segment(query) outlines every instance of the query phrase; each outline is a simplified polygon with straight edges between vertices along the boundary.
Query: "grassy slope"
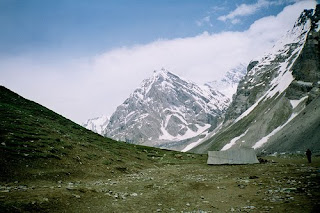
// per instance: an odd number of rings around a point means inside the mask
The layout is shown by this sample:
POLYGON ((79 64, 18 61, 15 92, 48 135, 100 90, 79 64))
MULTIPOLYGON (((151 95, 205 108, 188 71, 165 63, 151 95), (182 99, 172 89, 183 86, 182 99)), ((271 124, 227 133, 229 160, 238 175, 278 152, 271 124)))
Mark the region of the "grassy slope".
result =
POLYGON ((24 98, 1 86, 0 89, 0 138, 1 142, 0 147, 0 180, 7 181, 40 178, 59 179, 71 176, 83 177, 88 176, 110 176, 120 172, 138 170, 145 167, 152 166, 157 162, 159 162, 155 160, 166 153, 166 158, 162 158, 163 162, 169 162, 175 159, 176 152, 171 152, 148 147, 132 145, 111 140, 94 133, 40 105, 24 98))

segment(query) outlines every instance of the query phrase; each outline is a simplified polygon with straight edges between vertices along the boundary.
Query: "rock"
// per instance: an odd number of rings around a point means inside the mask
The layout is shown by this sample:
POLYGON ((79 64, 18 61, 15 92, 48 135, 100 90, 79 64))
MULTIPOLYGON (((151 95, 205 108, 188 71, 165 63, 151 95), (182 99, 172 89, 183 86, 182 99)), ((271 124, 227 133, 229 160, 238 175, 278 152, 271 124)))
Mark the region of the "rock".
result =
POLYGON ((72 194, 74 197, 78 199, 82 197, 81 196, 76 194, 72 194))
POLYGON ((247 185, 239 184, 238 183, 238 187, 241 189, 244 189, 246 186, 247 185))
POLYGON ((76 189, 74 188, 69 186, 65 188, 68 190, 70 190, 71 191, 76 189))
POLYGON ((217 186, 217 189, 222 189, 226 190, 226 187, 224 186, 217 186))
POLYGON ((183 155, 179 154, 175 154, 175 158, 182 159, 183 157, 183 155))
POLYGON ((256 209, 256 207, 254 206, 244 206, 246 207, 242 207, 242 209, 251 210, 256 209))
POLYGON ((281 189, 281 192, 285 193, 289 193, 293 191, 297 191, 297 188, 285 188, 281 189))

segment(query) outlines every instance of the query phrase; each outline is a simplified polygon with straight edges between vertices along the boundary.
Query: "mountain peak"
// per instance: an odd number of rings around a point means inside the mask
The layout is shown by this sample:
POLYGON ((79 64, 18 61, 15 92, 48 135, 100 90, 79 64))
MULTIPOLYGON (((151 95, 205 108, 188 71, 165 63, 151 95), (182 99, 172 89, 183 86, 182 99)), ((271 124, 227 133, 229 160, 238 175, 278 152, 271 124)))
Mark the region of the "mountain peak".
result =
POLYGON ((166 81, 174 79, 181 79, 181 78, 167 70, 168 69, 162 68, 159 70, 154 70, 153 76, 153 80, 159 80, 164 81, 162 80, 166 81))
POLYGON ((180 150, 186 145, 177 141, 189 140, 184 142, 190 142, 190 138, 197 138, 201 134, 207 131, 211 128, 214 129, 218 124, 220 120, 220 116, 225 110, 230 100, 221 93, 213 93, 213 91, 201 87, 189 81, 183 79, 170 72, 164 68, 153 72, 153 76, 143 81, 140 87, 136 89, 124 103, 118 107, 116 111, 111 117, 106 130, 106 136, 119 140, 140 144, 155 146, 160 146, 168 148, 172 148, 174 143, 179 144, 180 150))
POLYGON ((314 9, 305 9, 301 14, 295 24, 294 27, 306 24, 309 19, 312 19, 310 18, 314 15, 315 11, 314 9))
POLYGON ((154 70, 154 75, 157 76, 162 75, 166 75, 170 72, 168 70, 163 67, 159 70, 154 70))

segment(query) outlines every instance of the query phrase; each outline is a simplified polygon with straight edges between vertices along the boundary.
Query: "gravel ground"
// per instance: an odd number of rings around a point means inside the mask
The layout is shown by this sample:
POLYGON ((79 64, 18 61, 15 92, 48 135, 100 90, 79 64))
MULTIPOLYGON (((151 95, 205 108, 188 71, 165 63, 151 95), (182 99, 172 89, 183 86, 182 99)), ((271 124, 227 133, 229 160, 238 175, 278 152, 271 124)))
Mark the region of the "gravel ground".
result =
POLYGON ((320 208, 320 157, 315 157, 310 165, 303 156, 283 156, 281 157, 267 157, 268 162, 263 164, 247 165, 237 165, 207 166, 205 162, 197 164, 165 164, 161 166, 156 166, 133 173, 124 170, 122 173, 111 178, 96 177, 76 178, 61 181, 37 180, 25 182, 0 183, 0 212, 319 212, 320 208))

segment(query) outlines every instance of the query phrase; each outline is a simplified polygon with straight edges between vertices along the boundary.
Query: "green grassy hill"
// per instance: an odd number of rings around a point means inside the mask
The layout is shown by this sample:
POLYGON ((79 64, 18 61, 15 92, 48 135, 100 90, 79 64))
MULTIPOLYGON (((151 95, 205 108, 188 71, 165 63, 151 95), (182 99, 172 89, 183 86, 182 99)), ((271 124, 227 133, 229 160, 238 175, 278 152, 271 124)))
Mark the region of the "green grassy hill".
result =
POLYGON ((133 171, 154 165, 161 158, 161 163, 171 163, 177 158, 173 157, 178 153, 148 147, 132 145, 121 142, 117 142, 94 133, 67 119, 44 107, 34 102, 30 101, 7 89, 1 85, 0 90, 0 142, 0 180, 5 181, 18 181, 26 179, 59 179, 67 178, 71 176, 79 178, 89 176, 112 176, 118 173, 133 171))

